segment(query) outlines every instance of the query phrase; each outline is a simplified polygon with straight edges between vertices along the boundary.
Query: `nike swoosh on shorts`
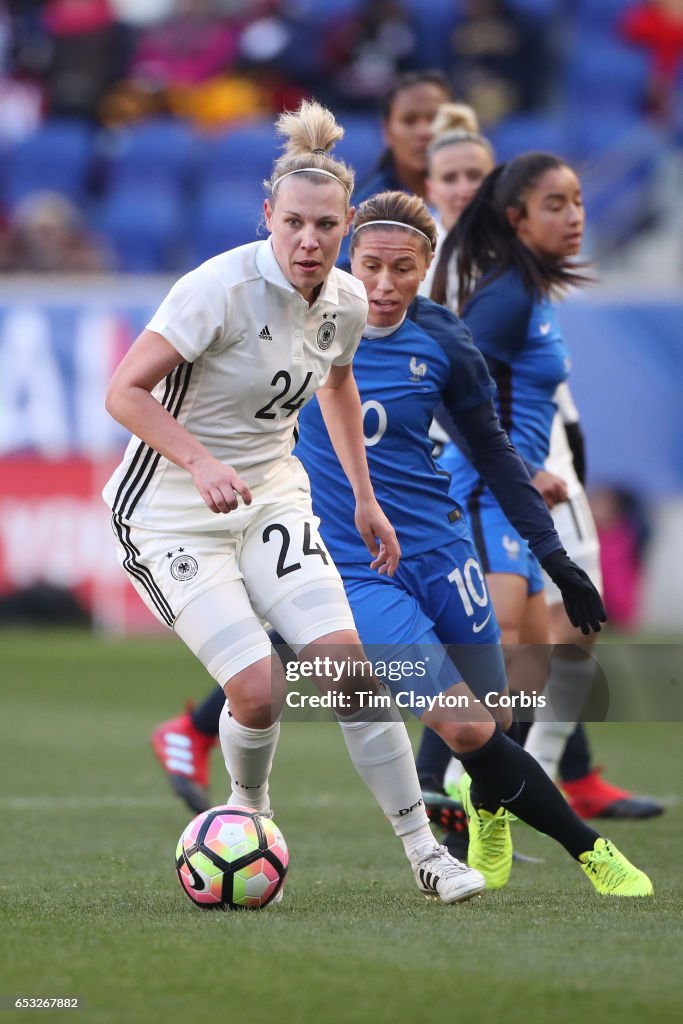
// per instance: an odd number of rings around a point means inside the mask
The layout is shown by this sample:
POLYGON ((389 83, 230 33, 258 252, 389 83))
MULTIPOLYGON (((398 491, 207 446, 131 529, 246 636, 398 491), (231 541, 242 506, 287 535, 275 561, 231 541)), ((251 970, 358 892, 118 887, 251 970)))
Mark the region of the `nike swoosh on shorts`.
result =
POLYGON ((490 619, 492 613, 490 611, 484 620, 479 624, 473 624, 472 629, 475 634, 480 632, 487 624, 490 619))

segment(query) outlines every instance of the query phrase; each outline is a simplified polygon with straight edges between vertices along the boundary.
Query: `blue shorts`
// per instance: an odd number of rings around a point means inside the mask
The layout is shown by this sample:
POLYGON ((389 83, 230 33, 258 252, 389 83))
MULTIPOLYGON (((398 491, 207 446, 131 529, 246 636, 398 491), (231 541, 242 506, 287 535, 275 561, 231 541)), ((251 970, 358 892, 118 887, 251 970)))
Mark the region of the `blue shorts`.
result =
POLYGON ((485 573, 498 573, 519 575, 527 580, 528 596, 532 596, 544 590, 544 576, 540 564, 531 551, 528 543, 511 525, 500 508, 486 503, 474 504, 470 502, 467 508, 467 518, 485 573))
MULTIPOLYGON (((467 538, 459 538, 440 548, 402 559, 394 577, 380 576, 366 565, 338 563, 359 636, 371 661, 418 663, 426 665, 425 675, 384 679, 394 692, 410 690, 420 695, 435 696, 464 680, 477 697, 503 690, 507 684, 499 639, 500 633, 474 544, 467 538)), ((419 716, 419 709, 411 707, 419 716)))

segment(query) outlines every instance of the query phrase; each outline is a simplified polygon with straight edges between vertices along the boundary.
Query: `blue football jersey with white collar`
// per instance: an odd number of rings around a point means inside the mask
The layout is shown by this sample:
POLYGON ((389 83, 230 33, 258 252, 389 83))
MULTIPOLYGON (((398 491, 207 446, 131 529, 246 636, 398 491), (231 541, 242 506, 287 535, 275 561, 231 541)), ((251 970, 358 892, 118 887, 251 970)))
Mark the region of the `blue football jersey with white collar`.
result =
MULTIPOLYGON (((429 429, 435 408, 443 402, 454 414, 492 398, 495 389, 484 360, 461 321, 449 311, 423 297, 416 298, 402 324, 390 335, 373 339, 363 336, 354 358, 353 369, 362 401, 366 452, 376 498, 396 530, 404 557, 443 546, 450 539, 469 535, 461 510, 448 492, 448 477, 437 470, 433 460, 429 429)), ((311 478, 314 513, 321 518, 321 533, 334 559, 339 563, 368 562, 368 552, 354 525, 355 499, 327 434, 317 399, 312 399, 299 416, 299 439, 294 451, 311 478)))

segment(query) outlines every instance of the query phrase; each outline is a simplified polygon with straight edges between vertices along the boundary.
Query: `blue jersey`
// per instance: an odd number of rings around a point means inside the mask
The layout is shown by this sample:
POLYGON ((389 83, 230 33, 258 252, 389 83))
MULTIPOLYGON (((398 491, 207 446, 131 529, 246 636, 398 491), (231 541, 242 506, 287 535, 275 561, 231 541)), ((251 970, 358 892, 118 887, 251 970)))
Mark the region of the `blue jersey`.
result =
POLYGON ((393 159, 382 168, 377 168, 364 178, 356 185, 353 195, 353 205, 357 207, 365 200, 379 193, 387 191, 402 191, 411 194, 408 189, 399 182, 395 170, 393 159))
MULTIPOLYGON (((517 271, 512 269, 479 289, 469 301, 463 312, 463 319, 471 331, 475 343, 485 357, 498 389, 497 409, 501 424, 519 453, 531 467, 542 468, 548 453, 551 428, 556 409, 554 397, 557 386, 569 375, 569 356, 550 299, 531 296, 525 288, 517 271)), ((484 505, 496 502, 467 457, 454 446, 449 446, 442 464, 452 476, 451 493, 464 502, 476 491, 479 501, 484 505)))
MULTIPOLYGON (((448 495, 448 476, 437 471, 428 434, 434 408, 443 402, 457 420, 458 414, 492 398, 495 389, 484 360, 461 321, 449 311, 423 297, 415 299, 405 320, 392 334, 377 339, 362 338, 352 365, 363 405, 365 441, 370 474, 378 502, 396 530, 404 557, 441 547, 450 540, 469 536, 459 505, 448 495)), ((313 399, 299 414, 299 440, 294 450, 310 476, 314 510, 321 520, 320 531, 336 563, 368 563, 368 552, 354 525, 355 499, 327 434, 317 400, 313 399)))

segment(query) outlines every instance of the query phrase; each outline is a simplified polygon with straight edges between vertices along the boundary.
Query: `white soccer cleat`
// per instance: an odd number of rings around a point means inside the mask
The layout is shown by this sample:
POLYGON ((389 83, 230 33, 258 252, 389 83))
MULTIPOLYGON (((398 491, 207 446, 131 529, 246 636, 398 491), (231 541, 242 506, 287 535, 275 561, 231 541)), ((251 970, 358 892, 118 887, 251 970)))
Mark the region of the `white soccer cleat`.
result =
POLYGON ((450 855, 445 845, 426 845, 418 854, 418 858, 413 865, 413 871, 418 888, 427 899, 439 899, 446 904, 463 902, 483 892, 486 887, 484 876, 479 872, 469 867, 450 855))

